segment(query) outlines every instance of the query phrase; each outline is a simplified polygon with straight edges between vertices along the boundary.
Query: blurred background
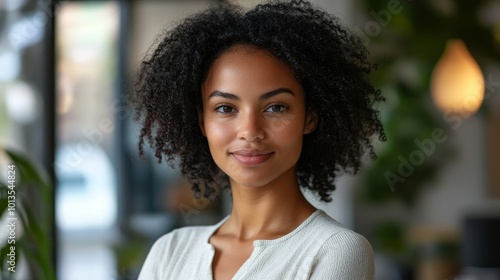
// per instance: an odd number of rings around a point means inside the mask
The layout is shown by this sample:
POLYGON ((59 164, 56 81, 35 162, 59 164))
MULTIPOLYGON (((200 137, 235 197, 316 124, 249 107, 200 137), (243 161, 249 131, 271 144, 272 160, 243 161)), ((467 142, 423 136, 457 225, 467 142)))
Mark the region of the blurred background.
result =
MULTIPOLYGON (((218 201, 196 200, 177 169, 157 163, 148 149, 144 161, 137 156, 138 129, 124 103, 133 73, 160 30, 174 26, 183 18, 218 2, 214 0, 69 1, 49 0, 0 0, 0 102, 1 224, 7 225, 7 167, 16 164, 16 210, 20 221, 16 230, 16 273, 9 273, 7 259, 9 230, 5 225, 0 228, 1 279, 104 279, 135 279, 153 240, 175 228, 187 225, 214 224, 230 212, 231 204, 227 191, 218 201)), ((358 35, 370 52, 370 60, 380 66, 371 78, 387 99, 380 107, 388 141, 375 143, 378 160, 368 163, 358 175, 339 179, 332 203, 324 204, 310 198, 313 203, 344 224, 368 238, 376 253, 376 279, 441 279, 500 279, 500 0, 455 0, 425 1, 397 0, 314 0, 314 4, 337 16, 358 35)), ((234 1, 249 9, 261 1, 234 1)))

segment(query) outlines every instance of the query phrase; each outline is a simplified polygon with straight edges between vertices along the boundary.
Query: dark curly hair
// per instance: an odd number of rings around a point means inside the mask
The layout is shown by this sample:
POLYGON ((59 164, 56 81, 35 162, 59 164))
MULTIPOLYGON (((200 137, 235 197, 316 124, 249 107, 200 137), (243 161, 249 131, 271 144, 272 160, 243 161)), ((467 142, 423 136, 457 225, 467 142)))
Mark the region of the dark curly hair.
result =
POLYGON ((367 61, 367 51, 359 39, 341 25, 338 19, 304 1, 274 2, 262 4, 247 12, 234 5, 222 4, 186 19, 174 29, 161 34, 158 43, 154 44, 140 66, 134 90, 130 96, 129 101, 136 111, 135 119, 142 122, 138 147, 140 155, 144 154, 143 146, 145 138, 153 148, 159 163, 164 157, 169 163, 178 162, 182 172, 192 184, 194 193, 198 198, 203 190, 204 197, 213 198, 222 187, 228 187, 228 177, 217 167, 210 154, 207 139, 202 135, 198 123, 198 110, 201 106, 201 86, 212 63, 223 53, 233 46, 243 44, 268 51, 292 68, 305 93, 307 108, 315 112, 319 120, 315 131, 304 136, 303 149, 297 165, 298 184, 314 192, 324 201, 331 201, 330 194, 335 189, 334 180, 341 172, 356 173, 360 168, 363 154, 368 149, 371 158, 376 158, 370 138, 377 133, 381 140, 385 140, 384 131, 374 104, 384 100, 379 91, 370 84, 368 76, 375 67, 367 61))

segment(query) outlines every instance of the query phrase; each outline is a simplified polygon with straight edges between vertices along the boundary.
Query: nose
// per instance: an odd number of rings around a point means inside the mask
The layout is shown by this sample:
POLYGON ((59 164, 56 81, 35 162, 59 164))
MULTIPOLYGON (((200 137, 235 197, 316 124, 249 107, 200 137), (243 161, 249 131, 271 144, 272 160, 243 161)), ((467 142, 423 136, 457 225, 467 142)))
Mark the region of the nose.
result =
POLYGON ((250 112, 245 114, 240 114, 240 119, 241 121, 238 133, 238 138, 246 141, 253 142, 262 140, 265 136, 265 133, 263 125, 263 121, 258 113, 250 112))

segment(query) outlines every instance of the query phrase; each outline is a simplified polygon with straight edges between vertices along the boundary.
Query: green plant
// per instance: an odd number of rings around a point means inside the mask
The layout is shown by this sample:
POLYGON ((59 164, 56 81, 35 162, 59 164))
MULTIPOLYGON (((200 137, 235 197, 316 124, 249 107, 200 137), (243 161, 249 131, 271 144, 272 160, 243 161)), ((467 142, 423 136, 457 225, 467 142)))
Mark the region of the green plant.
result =
POLYGON ((1 279, 15 279, 15 271, 23 255, 27 262, 32 279, 55 279, 55 271, 51 263, 52 249, 50 238, 51 226, 53 219, 49 209, 53 202, 52 197, 53 187, 47 175, 40 169, 35 167, 34 163, 27 157, 20 153, 5 149, 5 153, 11 160, 7 165, 7 182, 0 182, 0 216, 6 221, 9 231, 9 236, 6 241, 0 244, 0 263, 1 279))

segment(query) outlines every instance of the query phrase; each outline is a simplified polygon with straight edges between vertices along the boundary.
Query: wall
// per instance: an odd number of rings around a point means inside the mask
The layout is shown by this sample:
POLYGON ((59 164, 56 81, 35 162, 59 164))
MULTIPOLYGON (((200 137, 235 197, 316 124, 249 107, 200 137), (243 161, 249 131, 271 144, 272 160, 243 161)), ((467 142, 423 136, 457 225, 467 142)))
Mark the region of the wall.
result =
POLYGON ((182 19, 203 9, 209 6, 210 0, 171 1, 162 1, 145 0, 141 1, 132 1, 130 7, 130 17, 129 19, 131 23, 130 27, 129 46, 129 66, 133 69, 137 67, 152 42, 154 42, 160 32, 166 28, 173 26, 182 19))
MULTIPOLYGON (((456 229, 460 227, 463 216, 469 213, 496 211, 500 215, 500 198, 492 195, 488 158, 491 152, 488 146, 489 136, 491 132, 487 125, 490 120, 488 116, 477 114, 464 120, 454 129, 450 128, 449 139, 444 144, 454 146, 458 155, 442 169, 438 178, 423 195, 415 210, 416 214, 414 218, 414 224, 456 229)), ((498 93, 485 101, 491 111, 499 111, 500 107, 494 99, 498 99, 498 93)), ((500 86, 495 90, 500 93, 500 86)), ((500 167, 495 171, 500 173, 500 167)), ((500 77, 497 72, 496 77, 500 77)))

